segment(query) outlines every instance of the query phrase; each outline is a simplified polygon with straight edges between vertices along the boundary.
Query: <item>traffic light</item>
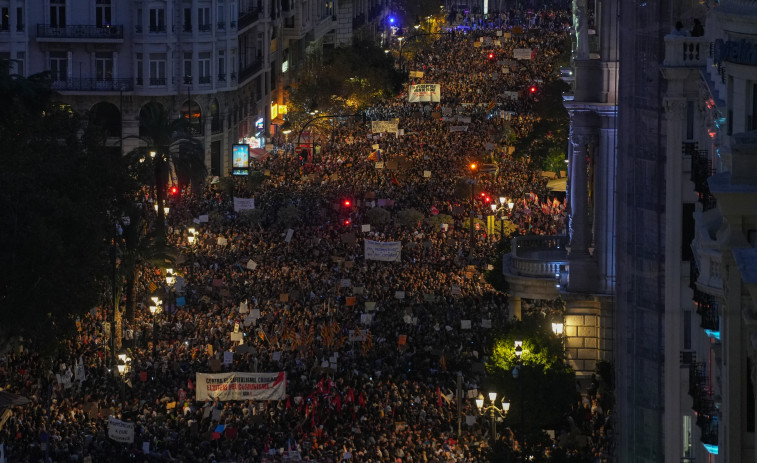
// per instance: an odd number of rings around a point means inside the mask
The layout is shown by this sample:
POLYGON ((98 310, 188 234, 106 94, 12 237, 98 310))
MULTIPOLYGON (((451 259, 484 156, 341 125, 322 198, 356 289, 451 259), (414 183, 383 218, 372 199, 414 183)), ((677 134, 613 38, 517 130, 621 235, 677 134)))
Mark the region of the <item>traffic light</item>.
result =
POLYGON ((489 52, 487 56, 489 61, 493 61, 495 57, 494 53, 493 52, 489 52))
POLYGON ((172 196, 176 196, 179 192, 179 191, 178 187, 174 186, 173 185, 170 189, 170 193, 172 196))
POLYGON ((348 217, 347 219, 344 219, 343 224, 345 226, 349 226, 351 225, 351 221, 348 217))
POLYGON ((343 202, 343 206, 348 208, 349 207, 351 206, 351 201, 349 199, 345 199, 343 202))
POLYGON ((489 203, 491 202, 491 198, 487 193, 483 192, 480 193, 480 194, 482 201, 483 201, 488 204, 489 203))
POLYGON ((529 93, 533 95, 534 94, 538 91, 538 87, 537 89, 536 85, 531 85, 529 88, 529 93))

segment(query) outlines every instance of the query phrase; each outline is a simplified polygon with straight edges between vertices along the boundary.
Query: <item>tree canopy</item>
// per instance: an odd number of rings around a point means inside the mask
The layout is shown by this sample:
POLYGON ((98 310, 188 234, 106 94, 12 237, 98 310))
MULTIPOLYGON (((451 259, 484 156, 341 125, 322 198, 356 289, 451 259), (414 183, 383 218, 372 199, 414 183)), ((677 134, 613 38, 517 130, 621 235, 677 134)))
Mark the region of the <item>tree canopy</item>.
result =
POLYGON ((104 276, 110 276, 109 248, 114 232, 114 187, 120 183, 112 178, 119 155, 101 145, 86 142, 97 137, 86 137, 87 130, 69 107, 55 103, 46 74, 25 78, 11 74, 6 62, 0 70, 0 100, 4 106, 0 121, 0 138, 4 142, 0 157, 0 284, 0 336, 22 336, 35 342, 46 343, 74 327, 74 316, 83 313, 98 304, 104 276), (83 130, 86 136, 78 137, 83 130))

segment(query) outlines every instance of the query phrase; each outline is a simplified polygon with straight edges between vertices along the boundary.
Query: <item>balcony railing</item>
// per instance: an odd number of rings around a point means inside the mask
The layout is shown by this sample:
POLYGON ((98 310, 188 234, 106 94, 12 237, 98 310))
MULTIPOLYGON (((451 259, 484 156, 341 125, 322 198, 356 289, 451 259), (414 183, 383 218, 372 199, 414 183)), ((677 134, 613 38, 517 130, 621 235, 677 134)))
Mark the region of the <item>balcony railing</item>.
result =
POLYGON ((252 8, 244 12, 240 12, 238 29, 242 29, 256 21, 260 16, 261 10, 256 8, 252 8))
POLYGON ((101 91, 108 92, 131 91, 134 89, 134 83, 132 79, 120 79, 100 80, 92 78, 75 78, 62 81, 53 81, 51 88, 58 91, 101 91))
POLYGON ((665 56, 663 66, 668 67, 702 67, 706 66, 709 52, 709 43, 707 38, 703 37, 686 37, 669 35, 664 37, 665 43, 665 56))
POLYGON ((199 79, 199 83, 202 84, 210 84, 211 82, 211 76, 200 76, 199 79))
POLYGON ((714 173, 711 162, 709 158, 709 152, 706 150, 699 150, 697 143, 684 142, 682 145, 682 151, 684 156, 690 156, 691 160, 691 179, 695 186, 695 190, 698 194, 699 200, 705 210, 713 209, 716 205, 716 201, 709 188, 708 180, 714 173))
POLYGON ((258 60, 244 68, 239 71, 239 82, 243 81, 255 73, 262 69, 262 60, 258 60))
POLYGON ((159 25, 150 25, 149 28, 149 32, 154 33, 165 33, 167 29, 166 30, 166 25, 162 24, 157 24, 159 25))
POLYGON ((217 29, 220 30, 225 30, 225 22, 223 21, 219 21, 217 24, 217 29))
POLYGON ((509 261, 509 272, 518 275, 536 278, 554 278, 568 262, 566 246, 568 242, 568 236, 522 236, 511 239, 511 253, 509 261))
POLYGON ((701 316, 701 321, 700 325, 702 329, 713 331, 719 331, 719 306, 716 298, 704 292, 694 289, 693 299, 697 308, 697 314, 701 316))
POLYGON ((151 78, 153 77, 149 78, 149 85, 154 86, 165 86, 167 82, 167 78, 151 78))
POLYGON ((209 24, 202 24, 198 26, 199 31, 202 32, 210 32, 211 30, 211 25, 209 24))
POLYGON ((106 26, 86 25, 70 25, 62 27, 55 27, 45 24, 37 24, 37 38, 50 38, 57 39, 61 38, 74 39, 123 39, 123 26, 117 25, 106 26))

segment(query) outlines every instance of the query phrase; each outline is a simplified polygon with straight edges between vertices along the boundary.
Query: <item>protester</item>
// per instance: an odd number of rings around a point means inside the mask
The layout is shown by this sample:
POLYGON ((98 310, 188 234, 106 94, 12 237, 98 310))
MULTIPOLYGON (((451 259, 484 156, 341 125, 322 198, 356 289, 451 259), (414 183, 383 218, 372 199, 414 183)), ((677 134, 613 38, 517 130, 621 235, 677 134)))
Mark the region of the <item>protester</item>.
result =
MULTIPOLYGON (((234 197, 245 196, 245 182, 237 181, 230 193, 209 184, 197 195, 184 194, 170 204, 168 239, 182 254, 172 269, 181 279, 173 286, 166 284, 165 273, 147 263, 140 264, 136 293, 143 299, 133 321, 124 319, 124 346, 132 360, 121 377, 109 351, 108 306, 96 308, 78 322, 78 335, 67 342, 65 353, 50 364, 31 349, 0 354, 0 386, 31 398, 32 404, 15 408, 0 432, 7 461, 121 461, 246 462, 296 460, 324 462, 487 462, 491 442, 487 418, 480 417, 470 396, 459 411, 453 393, 459 372, 466 392, 482 387, 491 341, 491 328, 507 321, 507 296, 492 289, 482 278, 500 236, 476 230, 472 242, 466 220, 492 214, 487 198, 509 197, 516 204, 507 217, 521 234, 562 234, 566 205, 546 189, 546 181, 524 153, 509 153, 496 135, 508 128, 523 137, 535 123, 528 100, 503 91, 521 92, 524 82, 553 78, 554 59, 568 34, 569 14, 564 11, 545 11, 535 17, 523 34, 507 41, 499 32, 510 32, 507 14, 496 23, 480 20, 475 34, 453 34, 416 53, 410 66, 425 73, 418 83, 443 83, 441 103, 407 103, 407 94, 381 102, 365 112, 373 122, 397 119, 401 134, 371 133, 370 125, 344 120, 334 126, 315 162, 293 162, 291 147, 255 166, 268 176, 254 197, 259 216, 234 209, 234 197), (278 401, 205 401, 196 399, 197 372, 287 372, 286 399, 278 401), (472 176, 467 163, 484 155, 499 164, 499 173, 475 175, 478 197, 458 190, 472 176), (366 240, 402 243, 399 262, 365 259, 366 240), (514 48, 535 49, 533 60, 509 63, 507 73, 484 58, 484 50, 493 50, 499 60, 511 60, 514 48), (109 438, 109 417, 135 425, 126 444, 109 438), (389 221, 364 227, 376 207, 391 212, 389 221), (154 315, 147 309, 150 295, 160 296, 163 308, 154 315), (423 218, 412 224, 403 219, 412 208, 423 218), (188 227, 197 229, 196 242, 188 243, 188 227), (292 218, 280 212, 288 208, 298 211, 292 218), (242 341, 232 341, 232 334, 243 332, 242 341), (466 424, 459 435, 458 414, 466 424)), ((586 461, 588 455, 609 459, 612 441, 611 405, 595 394, 565 417, 567 461, 586 461), (578 446, 578 435, 592 442, 578 446)), ((515 449, 521 444, 504 434, 515 449)))

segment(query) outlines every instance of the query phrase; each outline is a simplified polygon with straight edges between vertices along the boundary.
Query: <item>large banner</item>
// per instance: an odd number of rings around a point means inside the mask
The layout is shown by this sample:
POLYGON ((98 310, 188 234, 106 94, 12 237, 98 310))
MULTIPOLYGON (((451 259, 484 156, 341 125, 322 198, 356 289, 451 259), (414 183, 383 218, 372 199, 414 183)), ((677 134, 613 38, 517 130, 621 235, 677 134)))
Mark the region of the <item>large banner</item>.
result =
POLYGON ((420 84, 416 85, 411 85, 408 97, 408 102, 412 103, 415 102, 440 102, 440 98, 441 88, 440 84, 420 84))
POLYGON ((286 372, 270 373, 231 372, 214 374, 204 373, 196 373, 196 400, 200 401, 213 400, 217 399, 222 401, 241 400, 281 400, 285 398, 286 392, 286 372))
POLYGON ((393 119, 395 120, 379 121, 371 121, 371 133, 381 133, 385 132, 397 134, 398 130, 399 119, 393 119))
POLYGON ((233 197, 234 205, 234 211, 237 212, 248 210, 252 210, 255 209, 255 198, 245 198, 233 197))
POLYGON ((533 53, 531 48, 517 48, 513 50, 513 56, 515 59, 530 60, 532 59, 532 53, 533 53))
POLYGON ((388 242, 382 242, 369 240, 365 240, 365 260, 375 260, 393 262, 401 262, 401 250, 402 244, 400 241, 388 242))
POLYGON ((109 438, 115 441, 123 443, 134 443, 134 423, 130 423, 122 421, 110 416, 108 422, 108 434, 109 438))

